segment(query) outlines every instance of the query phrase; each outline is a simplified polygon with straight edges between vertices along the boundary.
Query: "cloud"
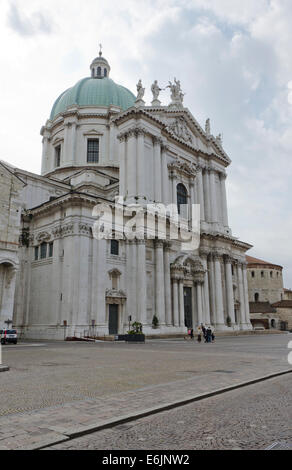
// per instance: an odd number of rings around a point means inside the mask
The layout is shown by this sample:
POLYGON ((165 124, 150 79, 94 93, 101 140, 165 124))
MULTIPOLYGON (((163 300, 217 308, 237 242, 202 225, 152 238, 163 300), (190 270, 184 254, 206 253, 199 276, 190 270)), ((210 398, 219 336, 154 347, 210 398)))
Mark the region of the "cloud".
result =
MULTIPOLYGON (((232 160, 227 180, 230 225, 235 236, 255 245, 251 254, 284 266, 286 285, 292 287, 292 254, 290 236, 292 228, 291 202, 292 198, 291 180, 292 174, 292 63, 290 59, 292 38, 292 0, 130 0, 111 0, 107 2, 100 0, 51 0, 45 3, 47 11, 41 9, 39 0, 12 1, 2 0, 0 7, 0 40, 4 43, 9 37, 9 48, 0 48, 1 62, 4 72, 1 78, 6 91, 1 102, 3 113, 12 124, 0 129, 1 157, 27 170, 38 172, 40 167, 41 145, 39 130, 49 116, 51 106, 60 93, 88 74, 90 61, 98 54, 98 43, 103 42, 103 54, 111 64, 111 78, 135 92, 138 79, 146 86, 146 102, 151 102, 150 85, 156 78, 162 88, 175 76, 180 79, 185 96, 185 104, 203 126, 207 117, 211 117, 211 126, 214 136, 223 131, 225 148, 232 160), (38 34, 42 37, 37 41, 22 41, 22 37, 33 37, 38 34), (9 18, 8 24, 1 24, 1 17, 9 18), (9 7, 4 12, 3 3, 9 7)), ((168 90, 161 93, 162 102, 167 105, 170 101, 168 90)))
POLYGON ((51 20, 40 11, 34 12, 28 16, 14 3, 10 3, 10 8, 8 12, 8 25, 16 32, 21 36, 27 37, 36 35, 41 34, 51 34, 53 29, 51 20))

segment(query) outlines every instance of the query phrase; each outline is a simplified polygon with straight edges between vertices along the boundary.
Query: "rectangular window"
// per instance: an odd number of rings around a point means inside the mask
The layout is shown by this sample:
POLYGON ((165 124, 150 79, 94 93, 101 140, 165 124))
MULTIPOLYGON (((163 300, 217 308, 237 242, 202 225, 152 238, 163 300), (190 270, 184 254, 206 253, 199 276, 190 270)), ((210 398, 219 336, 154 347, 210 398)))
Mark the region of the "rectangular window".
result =
POLYGON ((39 246, 35 247, 35 260, 38 260, 39 252, 39 247, 37 247, 39 246))
POLYGON ((87 141, 87 162, 90 163, 98 163, 99 159, 99 141, 98 139, 94 139, 94 140, 91 139, 87 141))
POLYGON ((53 257, 53 242, 49 244, 49 257, 53 257))
POLYGON ((119 242, 116 240, 111 240, 111 254, 114 255, 119 255, 119 242))
POLYGON ((47 255, 47 243, 42 243, 40 247, 40 257, 41 259, 45 259, 47 255))
POLYGON ((57 145, 59 146, 55 147, 55 167, 60 167, 61 159, 61 145, 57 145))

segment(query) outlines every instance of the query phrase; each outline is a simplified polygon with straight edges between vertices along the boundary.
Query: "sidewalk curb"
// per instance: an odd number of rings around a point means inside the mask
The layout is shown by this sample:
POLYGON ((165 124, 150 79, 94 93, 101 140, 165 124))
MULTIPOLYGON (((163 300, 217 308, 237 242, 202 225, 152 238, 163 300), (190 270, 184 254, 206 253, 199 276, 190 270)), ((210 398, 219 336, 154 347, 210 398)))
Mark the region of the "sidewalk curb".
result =
POLYGON ((231 391, 262 382, 271 379, 292 373, 292 368, 283 371, 256 378, 248 381, 239 383, 228 387, 220 388, 204 394, 195 395, 181 400, 174 401, 170 403, 166 403, 134 413, 110 419, 95 425, 75 427, 70 429, 70 427, 66 429, 62 427, 51 427, 51 430, 59 433, 60 438, 55 440, 57 442, 50 442, 49 445, 43 445, 33 446, 33 450, 39 450, 50 447, 64 441, 72 440, 79 437, 129 422, 165 411, 166 411, 198 401, 199 401, 231 391))

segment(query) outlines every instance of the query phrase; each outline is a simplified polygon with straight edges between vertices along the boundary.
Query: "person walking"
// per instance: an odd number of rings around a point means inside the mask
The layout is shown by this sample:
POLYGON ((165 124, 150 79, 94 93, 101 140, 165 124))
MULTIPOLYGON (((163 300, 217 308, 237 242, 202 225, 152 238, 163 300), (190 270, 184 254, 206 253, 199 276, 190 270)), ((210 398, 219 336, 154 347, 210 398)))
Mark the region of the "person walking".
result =
POLYGON ((201 343, 202 337, 202 330, 200 326, 198 328, 198 332, 197 339, 198 343, 201 343))
POLYGON ((207 327, 206 336, 206 342, 209 343, 211 342, 212 336, 212 331, 210 326, 207 327))

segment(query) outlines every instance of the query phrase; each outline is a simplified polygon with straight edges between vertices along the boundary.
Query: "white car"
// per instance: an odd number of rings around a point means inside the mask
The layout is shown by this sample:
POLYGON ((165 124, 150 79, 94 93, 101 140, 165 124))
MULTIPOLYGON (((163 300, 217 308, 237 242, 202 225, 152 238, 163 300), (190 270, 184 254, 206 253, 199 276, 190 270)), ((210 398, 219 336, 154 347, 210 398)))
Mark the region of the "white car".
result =
POLYGON ((13 329, 2 329, 0 332, 1 344, 4 345, 7 343, 10 343, 17 344, 18 337, 17 334, 17 330, 13 329))
POLYGON ((255 331, 265 331, 265 328, 262 326, 256 326, 252 329, 255 331))

